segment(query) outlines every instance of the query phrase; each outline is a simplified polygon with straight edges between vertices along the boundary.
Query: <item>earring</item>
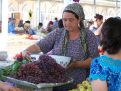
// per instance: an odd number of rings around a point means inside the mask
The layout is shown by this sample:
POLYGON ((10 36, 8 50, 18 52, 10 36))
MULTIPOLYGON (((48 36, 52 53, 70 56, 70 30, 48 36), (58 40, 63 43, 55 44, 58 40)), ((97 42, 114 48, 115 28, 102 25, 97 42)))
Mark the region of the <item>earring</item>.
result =
POLYGON ((80 24, 78 24, 79 29, 80 28, 80 24))

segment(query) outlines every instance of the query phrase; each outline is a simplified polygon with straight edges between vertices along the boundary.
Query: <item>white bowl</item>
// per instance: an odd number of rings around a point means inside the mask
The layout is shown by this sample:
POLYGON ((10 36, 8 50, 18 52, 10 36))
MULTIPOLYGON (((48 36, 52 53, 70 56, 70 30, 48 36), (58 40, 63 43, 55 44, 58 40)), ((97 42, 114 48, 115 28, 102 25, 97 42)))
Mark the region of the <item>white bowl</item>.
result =
POLYGON ((54 55, 48 55, 51 56, 54 60, 55 58, 55 61, 63 67, 66 68, 70 62, 71 61, 71 57, 64 56, 54 55))
POLYGON ((7 52, 5 51, 0 51, 0 61, 6 61, 6 60, 8 56, 7 52))

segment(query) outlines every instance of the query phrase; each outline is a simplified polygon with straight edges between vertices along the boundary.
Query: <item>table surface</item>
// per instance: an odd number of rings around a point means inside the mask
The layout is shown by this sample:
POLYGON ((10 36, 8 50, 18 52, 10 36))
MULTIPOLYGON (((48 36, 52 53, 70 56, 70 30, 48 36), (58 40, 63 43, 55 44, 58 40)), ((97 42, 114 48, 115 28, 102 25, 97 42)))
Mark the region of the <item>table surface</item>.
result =
POLYGON ((35 43, 41 38, 43 38, 43 36, 39 37, 38 36, 34 36, 38 39, 35 40, 34 38, 34 40, 26 39, 27 35, 10 35, 6 36, 0 36, 0 42, 1 40, 0 47, 0 51, 7 51, 8 55, 8 60, 12 60, 14 56, 18 53, 19 53, 25 49, 29 46, 35 43))

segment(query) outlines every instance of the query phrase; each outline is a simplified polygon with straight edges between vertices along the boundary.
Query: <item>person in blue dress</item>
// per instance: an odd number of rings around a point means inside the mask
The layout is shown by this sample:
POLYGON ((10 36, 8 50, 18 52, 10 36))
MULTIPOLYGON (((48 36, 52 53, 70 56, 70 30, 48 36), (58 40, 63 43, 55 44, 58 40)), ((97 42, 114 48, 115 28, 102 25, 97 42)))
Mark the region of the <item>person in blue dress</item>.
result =
POLYGON ((54 29, 58 28, 58 18, 56 16, 54 20, 55 20, 53 23, 53 27, 54 29))
POLYGON ((9 18, 8 27, 8 33, 11 33, 15 34, 14 30, 15 26, 15 24, 16 20, 13 18, 9 18))
POLYGON ((110 17, 112 18, 108 18, 104 23, 101 30, 101 42, 102 48, 104 52, 104 55, 101 56, 97 58, 93 59, 93 60, 90 67, 90 74, 88 79, 91 83, 92 89, 92 91, 121 91, 121 19, 110 17))

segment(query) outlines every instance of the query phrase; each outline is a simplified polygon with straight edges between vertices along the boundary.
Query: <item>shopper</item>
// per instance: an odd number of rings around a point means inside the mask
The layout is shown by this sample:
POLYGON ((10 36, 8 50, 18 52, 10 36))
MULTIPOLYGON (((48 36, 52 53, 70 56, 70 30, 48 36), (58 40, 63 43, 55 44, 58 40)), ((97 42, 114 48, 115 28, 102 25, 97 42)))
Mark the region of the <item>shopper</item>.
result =
POLYGON ((101 35, 102 37, 101 42, 102 48, 104 52, 104 55, 94 59, 91 64, 90 70, 90 74, 89 79, 91 82, 92 87, 92 91, 121 91, 121 19, 115 18, 110 18, 106 20, 103 25, 101 31, 101 35))
POLYGON ((101 30, 100 30, 103 24, 103 15, 99 14, 97 14, 93 17, 95 18, 94 23, 95 24, 91 26, 90 29, 96 36, 97 41, 98 45, 100 44, 100 40, 101 30), (92 28, 91 29, 91 27, 92 27, 92 28))
POLYGON ((66 7, 65 8, 63 12, 62 17, 64 27, 64 31, 57 29, 49 33, 46 37, 35 44, 29 47, 23 52, 24 56, 28 53, 26 52, 34 53, 41 52, 41 51, 45 54, 59 55, 68 56, 72 58, 72 60, 70 64, 67 69, 67 76, 70 77, 74 79, 74 82, 71 84, 67 86, 65 85, 62 87, 54 88, 54 91, 68 91, 68 89, 70 89, 74 88, 77 84, 77 83, 81 82, 86 79, 86 78, 88 75, 89 68, 91 60, 91 59, 96 57, 99 56, 98 51, 98 47, 96 42, 96 38, 94 34, 90 31, 86 31, 83 24, 83 21, 85 17, 82 6, 78 3, 72 3, 74 4, 70 4, 66 7))
POLYGON ((8 25, 8 33, 11 33, 16 34, 14 31, 16 20, 15 18, 9 18, 8 25))
POLYGON ((34 35, 36 34, 34 28, 33 30, 30 24, 30 21, 25 21, 24 26, 24 30, 25 34, 34 35))
POLYGON ((53 27, 54 29, 58 28, 58 19, 59 18, 55 17, 53 23, 53 27))
POLYGON ((46 31, 49 32, 53 31, 54 30, 53 21, 49 21, 47 25, 46 31))

